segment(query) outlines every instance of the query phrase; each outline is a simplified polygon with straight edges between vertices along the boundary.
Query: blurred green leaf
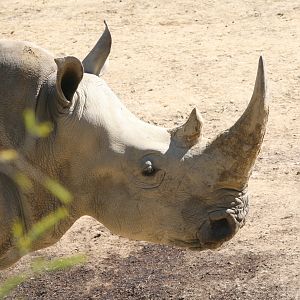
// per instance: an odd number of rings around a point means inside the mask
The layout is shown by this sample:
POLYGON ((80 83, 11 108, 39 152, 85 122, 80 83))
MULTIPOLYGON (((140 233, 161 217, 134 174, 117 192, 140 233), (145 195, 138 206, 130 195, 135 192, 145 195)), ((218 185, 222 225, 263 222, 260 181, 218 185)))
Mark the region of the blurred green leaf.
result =
MULTIPOLYGON (((40 273, 61 270, 75 266, 86 262, 86 257, 84 254, 81 254, 67 257, 56 259, 49 261, 42 258, 35 259, 31 265, 31 272, 36 273, 40 273)), ((30 273, 17 275, 9 278, 0 285, 0 299, 2 299, 6 296, 15 288, 24 281, 28 279, 30 273)))
POLYGON ((44 259, 39 259, 34 261, 32 265, 32 270, 35 272, 54 271, 69 268, 76 265, 81 264, 86 262, 86 256, 82 254, 78 255, 73 255, 75 256, 61 258, 48 261, 44 259))
POLYGON ((33 127, 34 128, 36 122, 35 119, 35 115, 33 111, 34 110, 29 109, 25 109, 23 113, 24 120, 26 128, 30 133, 33 127))
POLYGON ((51 213, 43 218, 38 222, 34 224, 32 228, 25 234, 21 234, 25 231, 22 229, 20 229, 20 223, 16 222, 13 229, 13 233, 17 242, 18 248, 22 255, 23 255, 29 252, 33 242, 43 235, 47 231, 57 224, 63 219, 68 216, 68 212, 66 208, 62 207, 56 210, 55 212, 51 213))
POLYGON ((36 135, 39 137, 46 137, 52 132, 53 128, 53 126, 51 122, 43 122, 36 126, 36 135))
POLYGON ((51 213, 43 218, 38 222, 34 224, 31 230, 27 234, 29 238, 33 241, 40 237, 43 233, 51 228, 55 225, 60 221, 68 216, 68 212, 66 208, 62 207, 58 208, 55 212, 51 213))
POLYGON ((63 203, 65 204, 69 204, 72 200, 72 196, 70 192, 60 184, 57 182, 49 178, 44 182, 44 186, 55 196, 63 203))
POLYGON ((17 238, 17 239, 22 237, 23 235, 23 227, 20 221, 16 221, 13 225, 13 229, 14 237, 17 238))
MULTIPOLYGON (((13 233, 16 243, 21 255, 28 253, 34 245, 34 241, 38 239, 49 230, 54 229, 55 226, 59 226, 59 222, 69 216, 67 208, 63 206, 43 218, 32 226, 32 228, 28 231, 20 220, 14 223, 13 228, 13 233)), ((78 255, 70 257, 52 260, 53 261, 47 261, 43 259, 36 260, 32 266, 30 272, 11 277, 4 282, 0 284, 0 300, 4 297, 19 284, 26 280, 30 273, 53 271, 68 268, 78 264, 84 263, 87 258, 83 255, 78 255)), ((47 189, 65 205, 69 204, 72 200, 72 196, 69 191, 56 181, 46 177, 42 172, 38 173, 32 165, 24 163, 25 172, 29 172, 36 181, 41 184, 47 189)), ((39 137, 47 137, 53 129, 53 125, 49 122, 37 122, 34 111, 30 109, 25 110, 23 115, 26 129, 32 136, 39 137)), ((32 181, 25 174, 15 170, 12 174, 14 180, 22 189, 27 190, 32 189, 32 181)), ((5 162, 19 159, 22 163, 22 155, 19 156, 17 151, 10 149, 6 150, 0 151, 0 162, 5 162)))
POLYGON ((13 289, 18 285, 26 280, 28 276, 24 274, 20 274, 22 275, 17 275, 7 279, 0 287, 0 299, 2 299, 9 294, 9 292, 13 289))
POLYGON ((46 137, 50 134, 53 129, 53 126, 51 122, 44 122, 38 123, 36 120, 34 111, 30 109, 26 109, 23 114, 24 118, 25 126, 27 131, 34 136, 41 137, 46 137))
POLYGON ((56 270, 68 268, 73 266, 76 265, 84 263, 86 261, 86 257, 83 255, 78 255, 66 258, 56 259, 48 263, 47 270, 50 271, 54 271, 56 270))
POLYGON ((20 172, 16 172, 14 178, 15 182, 24 190, 27 191, 31 189, 32 187, 32 183, 30 179, 24 174, 20 172))
POLYGON ((18 158, 18 154, 15 150, 11 149, 7 149, 9 150, 4 150, 0 151, 0 160, 3 161, 9 161, 14 160, 18 158))

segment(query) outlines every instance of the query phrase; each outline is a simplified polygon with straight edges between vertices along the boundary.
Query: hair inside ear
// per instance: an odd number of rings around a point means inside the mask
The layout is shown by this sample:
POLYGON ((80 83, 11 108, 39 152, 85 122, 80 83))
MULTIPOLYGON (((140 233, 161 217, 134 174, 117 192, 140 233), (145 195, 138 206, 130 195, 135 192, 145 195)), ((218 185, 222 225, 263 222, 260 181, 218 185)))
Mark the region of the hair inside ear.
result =
POLYGON ((73 97, 77 89, 79 84, 83 77, 83 67, 80 61, 75 57, 68 56, 68 57, 54 59, 57 65, 57 70, 56 87, 58 94, 60 103, 65 107, 69 107, 71 105, 73 97))
POLYGON ((61 89, 65 97, 68 101, 72 101, 72 99, 76 90, 81 79, 75 71, 74 69, 68 68, 63 75, 62 79, 61 80, 61 89))

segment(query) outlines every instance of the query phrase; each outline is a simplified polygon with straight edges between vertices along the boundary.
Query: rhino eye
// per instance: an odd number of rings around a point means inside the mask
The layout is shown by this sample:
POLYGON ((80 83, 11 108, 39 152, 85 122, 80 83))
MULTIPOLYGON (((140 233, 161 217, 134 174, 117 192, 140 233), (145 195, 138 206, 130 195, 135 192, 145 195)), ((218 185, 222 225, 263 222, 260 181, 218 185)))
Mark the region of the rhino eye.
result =
POLYGON ((150 176, 155 174, 155 170, 153 166, 151 161, 146 161, 144 165, 144 167, 142 173, 145 176, 150 176))

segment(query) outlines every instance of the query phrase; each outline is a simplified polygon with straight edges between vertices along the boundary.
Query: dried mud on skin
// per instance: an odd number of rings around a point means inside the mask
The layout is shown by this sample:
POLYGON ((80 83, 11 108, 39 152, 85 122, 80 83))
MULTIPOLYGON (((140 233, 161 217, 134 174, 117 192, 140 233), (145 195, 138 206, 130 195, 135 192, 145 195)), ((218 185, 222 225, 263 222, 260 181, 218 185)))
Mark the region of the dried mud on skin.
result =
POLYGON ((52 272, 37 278, 32 278, 18 287, 16 291, 4 299, 63 299, 67 294, 67 299, 112 299, 116 300, 121 299, 207 299, 221 300, 250 299, 287 299, 296 299, 288 296, 287 286, 278 284, 270 285, 267 280, 263 280, 272 270, 272 262, 277 258, 266 253, 262 255, 249 252, 230 255, 209 251, 201 253, 201 258, 188 266, 185 262, 185 255, 186 251, 163 246, 147 245, 138 251, 130 253, 129 257, 123 258, 115 254, 103 260, 102 265, 96 268, 91 263, 65 271, 52 272), (257 280, 258 274, 266 274, 259 277, 259 283, 257 280))

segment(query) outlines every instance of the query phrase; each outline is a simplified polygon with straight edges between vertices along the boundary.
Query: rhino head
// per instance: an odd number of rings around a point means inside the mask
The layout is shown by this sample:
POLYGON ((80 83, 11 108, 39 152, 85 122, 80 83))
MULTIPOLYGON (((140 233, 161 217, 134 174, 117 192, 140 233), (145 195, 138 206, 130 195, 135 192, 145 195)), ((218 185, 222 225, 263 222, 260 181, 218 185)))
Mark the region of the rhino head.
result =
MULTIPOLYGON (((246 110, 235 124, 207 144, 202 138, 203 121, 197 109, 193 110, 184 125, 169 129, 145 123, 128 111, 99 75, 103 70, 111 48, 111 36, 107 26, 103 34, 92 50, 82 62, 76 58, 68 56, 56 59, 46 51, 29 43, 5 41, 0 43, 0 75, 4 88, 0 90, 0 149, 10 148, 21 149, 24 156, 35 166, 59 181, 73 194, 74 198, 69 207, 69 217, 58 224, 32 245, 32 251, 54 244, 80 216, 89 215, 100 221, 113 232, 129 238, 201 250, 215 248, 231 238, 244 224, 248 209, 247 185, 251 171, 262 144, 268 116, 264 62, 260 57, 253 95, 246 110), (38 120, 50 120, 54 125, 54 131, 47 137, 30 143, 21 116, 25 107, 32 107, 38 120)), ((0 178, 0 270, 21 258, 11 231, 15 219, 21 219, 25 229, 30 228, 43 217, 54 211, 61 205, 60 201, 45 191, 42 186, 34 182, 32 191, 23 191, 2 172, 0 178)))
POLYGON ((82 62, 72 56, 56 60, 57 72, 55 82, 58 98, 58 113, 53 121, 56 127, 54 155, 61 166, 69 166, 61 171, 64 175, 62 181, 75 195, 80 206, 79 213, 95 217, 113 232, 129 238, 179 246, 200 250, 219 247, 222 243, 233 237, 244 224, 248 209, 248 198, 247 187, 250 174, 262 144, 268 115, 268 107, 266 103, 266 88, 264 62, 260 56, 254 91, 250 102, 244 113, 233 126, 219 135, 209 145, 202 141, 202 133, 203 121, 197 109, 193 110, 185 124, 176 128, 168 129, 148 124, 140 120, 128 111, 99 76, 110 51, 111 36, 107 26, 104 33, 93 49, 82 62))

